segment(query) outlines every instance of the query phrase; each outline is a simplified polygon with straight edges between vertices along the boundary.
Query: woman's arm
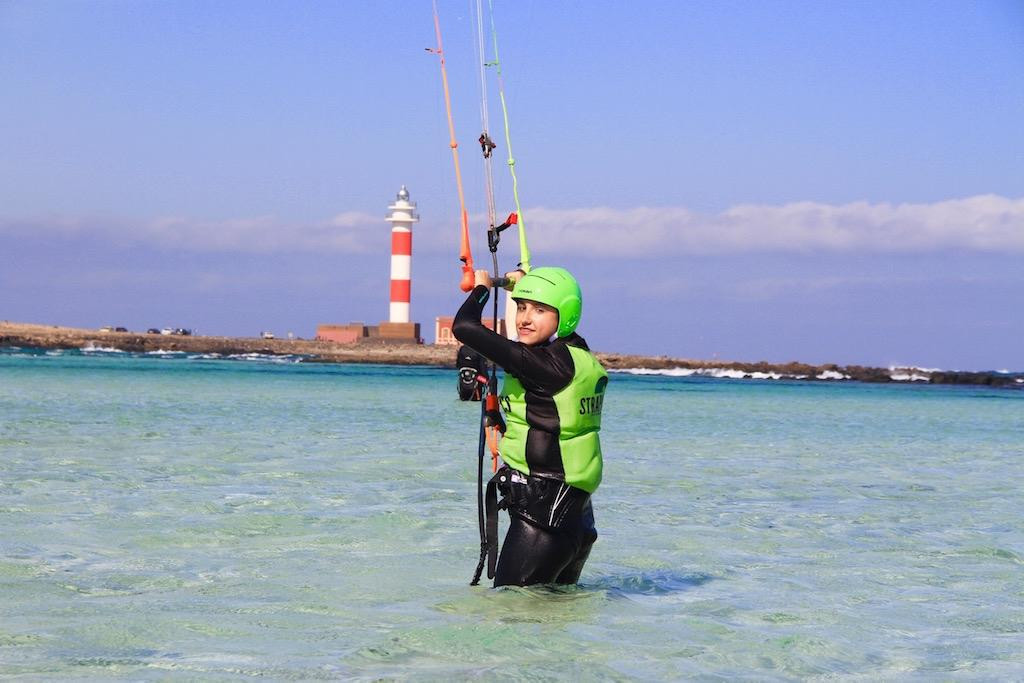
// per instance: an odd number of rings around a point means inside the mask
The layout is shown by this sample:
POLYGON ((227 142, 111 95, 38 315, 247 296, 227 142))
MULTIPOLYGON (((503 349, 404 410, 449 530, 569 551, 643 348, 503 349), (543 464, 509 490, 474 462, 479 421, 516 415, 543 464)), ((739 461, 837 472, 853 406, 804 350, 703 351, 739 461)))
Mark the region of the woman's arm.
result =
POLYGON ((454 320, 452 330, 454 336, 461 342, 471 347, 509 372, 515 373, 511 366, 516 366, 517 349, 520 345, 485 327, 481 321, 481 313, 490 296, 490 291, 485 284, 477 284, 458 311, 454 320))
POLYGON ((574 372, 571 356, 562 344, 538 347, 529 347, 521 343, 512 341, 485 327, 480 319, 484 307, 490 296, 488 286, 491 281, 484 270, 477 278, 477 285, 459 310, 453 323, 452 333, 458 340, 474 349, 526 384, 553 394, 566 386, 572 379, 574 372))

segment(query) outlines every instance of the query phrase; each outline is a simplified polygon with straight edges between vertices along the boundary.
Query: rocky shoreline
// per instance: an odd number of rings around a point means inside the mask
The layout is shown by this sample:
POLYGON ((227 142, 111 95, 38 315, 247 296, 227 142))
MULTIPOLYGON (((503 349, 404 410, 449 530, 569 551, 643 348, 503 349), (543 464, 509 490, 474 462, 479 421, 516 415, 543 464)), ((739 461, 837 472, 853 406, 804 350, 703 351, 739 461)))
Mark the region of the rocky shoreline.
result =
MULTIPOLYGON (((372 343, 350 345, 299 339, 275 339, 147 334, 135 332, 112 332, 46 325, 1 321, 0 326, 0 347, 55 349, 113 349, 131 352, 177 352, 215 354, 227 356, 250 354, 299 356, 305 362, 352 363, 454 367, 457 347, 431 345, 372 343)), ((859 366, 813 365, 795 362, 789 363, 710 361, 596 352, 599 359, 609 370, 628 370, 639 374, 648 373, 758 379, 799 379, 823 381, 856 381, 877 383, 900 382, 978 385, 1024 389, 1024 374, 927 370, 916 368, 883 368, 859 366)))

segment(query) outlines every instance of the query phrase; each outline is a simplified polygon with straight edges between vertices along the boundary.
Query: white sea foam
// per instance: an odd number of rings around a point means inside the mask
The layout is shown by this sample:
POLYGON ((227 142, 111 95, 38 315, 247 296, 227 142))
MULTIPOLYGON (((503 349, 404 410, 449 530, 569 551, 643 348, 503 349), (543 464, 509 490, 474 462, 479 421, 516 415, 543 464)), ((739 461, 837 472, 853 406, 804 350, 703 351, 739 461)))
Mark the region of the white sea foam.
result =
POLYGON ((942 371, 938 369, 923 368, 915 366, 896 366, 894 365, 889 367, 891 381, 930 381, 930 373, 942 371))
POLYGON ((639 368, 614 369, 610 372, 639 375, 654 375, 676 377, 700 376, 707 377, 729 379, 806 379, 808 375, 792 375, 774 372, 761 372, 757 371, 749 372, 740 370, 723 368, 704 368, 694 369, 678 367, 674 368, 659 369, 639 368))
POLYGON ((292 354, 286 355, 262 354, 256 353, 249 353, 245 354, 239 354, 228 356, 228 358, 238 360, 262 362, 285 364, 299 363, 310 356, 296 355, 292 354))
POLYGON ((626 374, 641 375, 656 375, 684 377, 698 374, 699 370, 684 368, 680 368, 661 369, 638 368, 618 369, 613 369, 609 371, 626 374))
POLYGON ((923 375, 916 372, 890 372, 890 379, 894 381, 922 381, 927 382, 931 378, 927 375, 923 375))
POLYGON ((169 358, 180 358, 188 360, 230 360, 254 362, 279 363, 300 363, 306 356, 298 355, 280 355, 253 353, 231 354, 222 354, 214 352, 200 353, 190 353, 183 351, 161 349, 145 353, 145 355, 169 358))
POLYGON ((817 379, 824 380, 846 380, 850 379, 850 376, 833 370, 826 370, 816 376, 817 379))
POLYGON ((905 373, 928 373, 943 372, 943 370, 939 368, 926 368, 917 366, 895 365, 890 365, 888 368, 890 372, 905 373))
POLYGON ((97 346, 90 342, 90 343, 80 349, 84 353, 126 353, 123 350, 112 347, 107 347, 97 346))
POLYGON ((705 372, 710 376, 718 378, 739 379, 743 379, 746 377, 746 373, 738 370, 726 369, 709 369, 705 372))
POLYGON ((30 359, 38 357, 38 354, 33 353, 12 347, 8 347, 0 350, 0 354, 6 357, 13 358, 21 358, 30 359))
POLYGON ((718 378, 741 379, 772 379, 795 378, 795 376, 772 372, 746 372, 741 370, 729 369, 709 369, 707 375, 718 378))

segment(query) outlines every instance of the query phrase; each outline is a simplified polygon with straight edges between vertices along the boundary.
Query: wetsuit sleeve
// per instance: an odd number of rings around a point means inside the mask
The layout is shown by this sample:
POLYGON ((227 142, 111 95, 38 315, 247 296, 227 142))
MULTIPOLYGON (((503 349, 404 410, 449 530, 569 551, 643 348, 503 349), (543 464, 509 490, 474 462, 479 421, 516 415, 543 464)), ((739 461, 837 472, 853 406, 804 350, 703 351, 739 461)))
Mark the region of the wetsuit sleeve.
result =
POLYGON ((452 330, 454 336, 461 342, 471 347, 494 362, 528 386, 553 394, 570 384, 575 372, 571 356, 561 343, 540 347, 531 347, 510 340, 485 327, 479 319, 491 292, 480 284, 469 295, 454 319, 452 330))
POLYGON ((479 284, 471 292, 457 313, 452 325, 452 333, 458 340, 508 370, 506 363, 512 362, 515 352, 515 347, 520 345, 507 339, 484 326, 481 321, 481 315, 484 307, 490 297, 490 290, 479 284))

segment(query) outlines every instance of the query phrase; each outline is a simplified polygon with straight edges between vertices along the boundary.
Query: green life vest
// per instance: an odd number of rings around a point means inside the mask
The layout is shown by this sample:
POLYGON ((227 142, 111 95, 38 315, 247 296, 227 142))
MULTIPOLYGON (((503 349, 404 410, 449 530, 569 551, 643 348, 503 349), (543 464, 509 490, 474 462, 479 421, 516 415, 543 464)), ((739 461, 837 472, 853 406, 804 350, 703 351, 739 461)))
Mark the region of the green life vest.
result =
POLYGON ((602 456, 598 433, 601 425, 601 411, 608 378, 606 371, 589 351, 566 344, 574 365, 574 376, 566 387, 549 398, 538 399, 535 394, 531 396, 529 410, 526 390, 516 377, 506 374, 500 397, 506 420, 507 429, 500 445, 501 457, 508 466, 527 475, 531 473, 529 462, 542 458, 551 470, 551 460, 560 458, 560 469, 566 483, 590 493, 596 490, 602 479, 602 456), (537 438, 528 438, 531 430, 539 430, 549 433, 537 438), (546 452, 527 452, 528 444, 535 449, 539 443, 546 452))

